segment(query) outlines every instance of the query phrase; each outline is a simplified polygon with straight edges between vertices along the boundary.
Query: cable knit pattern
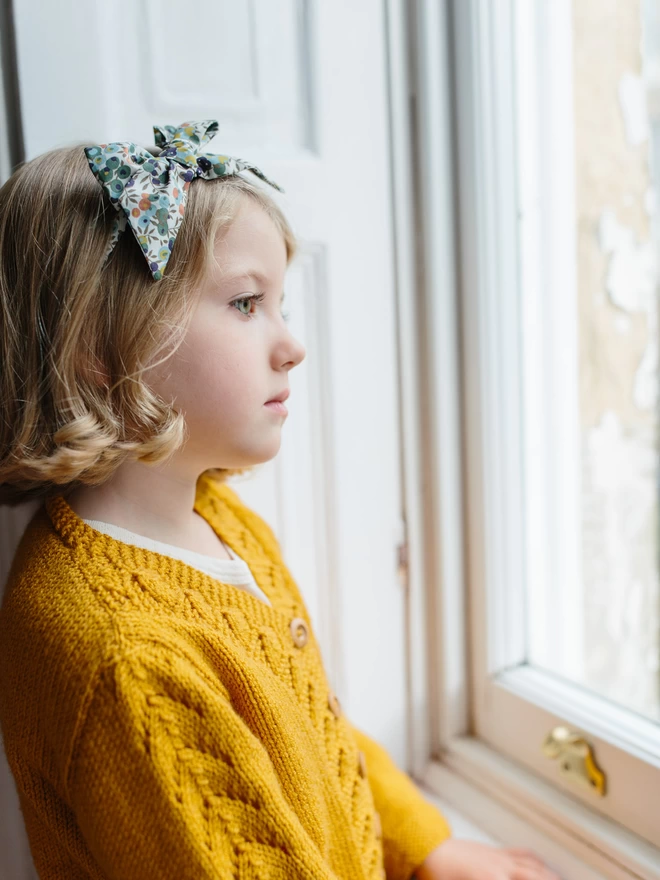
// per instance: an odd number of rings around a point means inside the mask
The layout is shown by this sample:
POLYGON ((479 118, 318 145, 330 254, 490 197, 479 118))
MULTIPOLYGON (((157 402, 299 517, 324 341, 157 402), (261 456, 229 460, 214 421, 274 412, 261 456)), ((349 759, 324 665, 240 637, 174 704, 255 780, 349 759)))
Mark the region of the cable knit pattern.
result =
POLYGON ((451 834, 448 823, 379 744, 351 724, 328 684, 320 651, 303 598, 283 559, 274 531, 228 487, 205 473, 199 480, 194 508, 247 564, 271 605, 249 592, 219 581, 180 560, 116 540, 86 525, 60 494, 50 499, 34 514, 15 553, 0 614, 0 721, 6 755, 16 783, 34 861, 41 880, 291 880, 408 880, 427 855, 451 834))

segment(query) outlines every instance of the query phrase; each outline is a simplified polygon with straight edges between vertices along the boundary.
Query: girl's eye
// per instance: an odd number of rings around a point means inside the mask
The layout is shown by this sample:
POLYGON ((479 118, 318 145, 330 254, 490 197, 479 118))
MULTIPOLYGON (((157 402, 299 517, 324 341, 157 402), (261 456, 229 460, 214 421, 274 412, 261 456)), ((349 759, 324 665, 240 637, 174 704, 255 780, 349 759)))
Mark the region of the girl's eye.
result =
MULTIPOLYGON (((266 296, 263 292, 242 297, 239 299, 235 300, 230 304, 233 306, 237 306, 237 304, 249 303, 253 301, 257 304, 261 304, 266 296)), ((240 308, 237 309, 248 319, 252 319, 254 315, 244 311, 240 308)), ((288 321, 291 314, 282 312, 282 317, 284 321, 288 321)))
POLYGON ((260 293, 247 296, 245 296, 232 302, 232 306, 237 307, 241 314, 251 319, 254 316, 249 312, 244 312, 241 307, 245 303, 250 303, 254 300, 258 305, 264 300, 264 293, 260 293))

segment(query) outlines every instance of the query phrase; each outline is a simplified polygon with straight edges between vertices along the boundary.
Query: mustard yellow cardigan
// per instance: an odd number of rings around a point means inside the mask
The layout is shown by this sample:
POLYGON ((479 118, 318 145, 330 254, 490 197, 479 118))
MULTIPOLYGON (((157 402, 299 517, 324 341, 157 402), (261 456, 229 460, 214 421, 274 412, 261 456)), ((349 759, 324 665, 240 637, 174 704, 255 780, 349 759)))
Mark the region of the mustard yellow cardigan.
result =
POLYGON ((34 861, 41 880, 210 880, 214 878, 337 880, 408 880, 427 855, 452 834, 447 821, 378 743, 351 724, 330 688, 305 603, 284 561, 273 531, 230 487, 205 473, 198 482, 195 509, 248 565, 273 607, 239 587, 222 583, 182 561, 118 541, 88 526, 60 494, 49 499, 37 510, 23 535, 13 561, 0 614, 0 723, 8 762, 15 779, 34 861))

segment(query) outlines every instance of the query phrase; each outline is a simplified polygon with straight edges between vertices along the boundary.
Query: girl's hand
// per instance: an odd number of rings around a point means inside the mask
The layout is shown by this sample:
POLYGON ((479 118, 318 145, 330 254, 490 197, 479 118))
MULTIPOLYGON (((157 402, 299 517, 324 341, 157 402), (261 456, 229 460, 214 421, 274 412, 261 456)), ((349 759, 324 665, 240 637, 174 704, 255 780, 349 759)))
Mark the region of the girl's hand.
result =
POLYGON ((546 867, 540 859, 529 850, 522 848, 498 848, 476 842, 449 838, 437 847, 416 871, 414 877, 418 880, 560 880, 558 875, 546 867))

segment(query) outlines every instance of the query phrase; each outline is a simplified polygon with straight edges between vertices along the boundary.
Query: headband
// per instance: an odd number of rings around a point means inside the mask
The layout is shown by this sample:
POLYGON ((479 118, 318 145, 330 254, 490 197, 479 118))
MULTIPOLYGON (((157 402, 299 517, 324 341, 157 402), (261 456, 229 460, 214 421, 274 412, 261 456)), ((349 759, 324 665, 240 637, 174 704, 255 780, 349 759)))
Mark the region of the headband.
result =
POLYGON ((118 214, 114 221, 109 245, 106 251, 104 265, 128 222, 143 252, 154 280, 161 280, 183 218, 190 183, 196 177, 211 179, 235 175, 242 170, 250 170, 264 181, 282 192, 282 188, 252 164, 237 157, 201 152, 201 148, 214 136, 218 128, 218 120, 204 120, 199 122, 187 122, 177 126, 153 126, 156 148, 153 152, 130 142, 102 144, 84 148, 91 170, 107 192, 118 214))

